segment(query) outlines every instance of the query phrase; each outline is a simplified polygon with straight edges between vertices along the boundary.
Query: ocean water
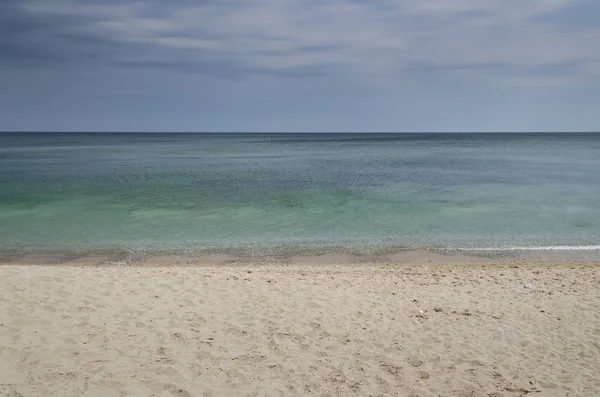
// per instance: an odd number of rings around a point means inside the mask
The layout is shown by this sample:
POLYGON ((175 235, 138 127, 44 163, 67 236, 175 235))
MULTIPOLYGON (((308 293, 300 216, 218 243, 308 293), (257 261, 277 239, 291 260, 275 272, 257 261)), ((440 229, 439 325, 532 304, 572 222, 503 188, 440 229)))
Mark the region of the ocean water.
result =
POLYGON ((226 134, 0 133, 0 251, 73 251, 189 252, 250 250, 259 253, 332 251, 391 250, 410 248, 485 249, 600 249, 600 134, 226 134))

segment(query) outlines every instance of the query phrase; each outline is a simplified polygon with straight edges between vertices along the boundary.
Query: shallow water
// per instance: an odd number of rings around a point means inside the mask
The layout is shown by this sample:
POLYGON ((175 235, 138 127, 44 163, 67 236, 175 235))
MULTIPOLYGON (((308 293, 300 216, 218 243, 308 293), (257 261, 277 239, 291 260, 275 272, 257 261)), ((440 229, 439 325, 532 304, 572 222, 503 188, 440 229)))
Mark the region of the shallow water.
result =
POLYGON ((0 133, 0 250, 159 251, 172 252, 216 250, 221 251, 248 250, 263 252, 288 251, 398 249, 407 247, 480 249, 518 248, 598 249, 600 244, 600 134, 379 134, 247 134, 225 135, 189 134, 124 134, 0 133))

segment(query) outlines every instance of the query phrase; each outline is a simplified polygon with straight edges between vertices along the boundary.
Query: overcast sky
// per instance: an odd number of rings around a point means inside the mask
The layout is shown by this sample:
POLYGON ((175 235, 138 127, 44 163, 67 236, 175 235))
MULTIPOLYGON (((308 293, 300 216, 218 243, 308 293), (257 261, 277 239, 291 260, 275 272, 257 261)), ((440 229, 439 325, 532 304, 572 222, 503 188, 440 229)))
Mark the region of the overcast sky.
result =
POLYGON ((600 0, 249 0, 245 1, 179 0, 0 0, 0 130, 139 131, 561 131, 600 130, 600 0))

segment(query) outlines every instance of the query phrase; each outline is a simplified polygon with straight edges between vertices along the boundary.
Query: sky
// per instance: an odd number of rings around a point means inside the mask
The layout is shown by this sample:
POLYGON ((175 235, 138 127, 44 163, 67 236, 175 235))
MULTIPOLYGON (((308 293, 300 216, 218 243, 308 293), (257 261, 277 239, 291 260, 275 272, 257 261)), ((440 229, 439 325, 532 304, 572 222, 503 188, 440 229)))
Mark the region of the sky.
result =
POLYGON ((561 131, 600 131, 600 0, 218 0, 0 0, 0 131, 115 131, 296 132, 561 131))

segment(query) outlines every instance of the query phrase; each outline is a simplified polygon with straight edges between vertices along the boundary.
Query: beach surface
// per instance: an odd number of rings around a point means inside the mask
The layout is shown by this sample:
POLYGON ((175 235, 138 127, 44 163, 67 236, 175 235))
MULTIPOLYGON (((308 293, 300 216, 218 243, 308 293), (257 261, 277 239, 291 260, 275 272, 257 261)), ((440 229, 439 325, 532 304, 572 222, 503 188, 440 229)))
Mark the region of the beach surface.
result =
POLYGON ((107 261, 101 257, 49 266, 41 259, 0 266, 0 396, 307 396, 506 396, 600 396, 600 265, 577 263, 500 263, 451 263, 407 261, 350 264, 351 258, 341 256, 288 263, 241 263, 168 266, 176 261, 162 257, 141 266, 107 261))

